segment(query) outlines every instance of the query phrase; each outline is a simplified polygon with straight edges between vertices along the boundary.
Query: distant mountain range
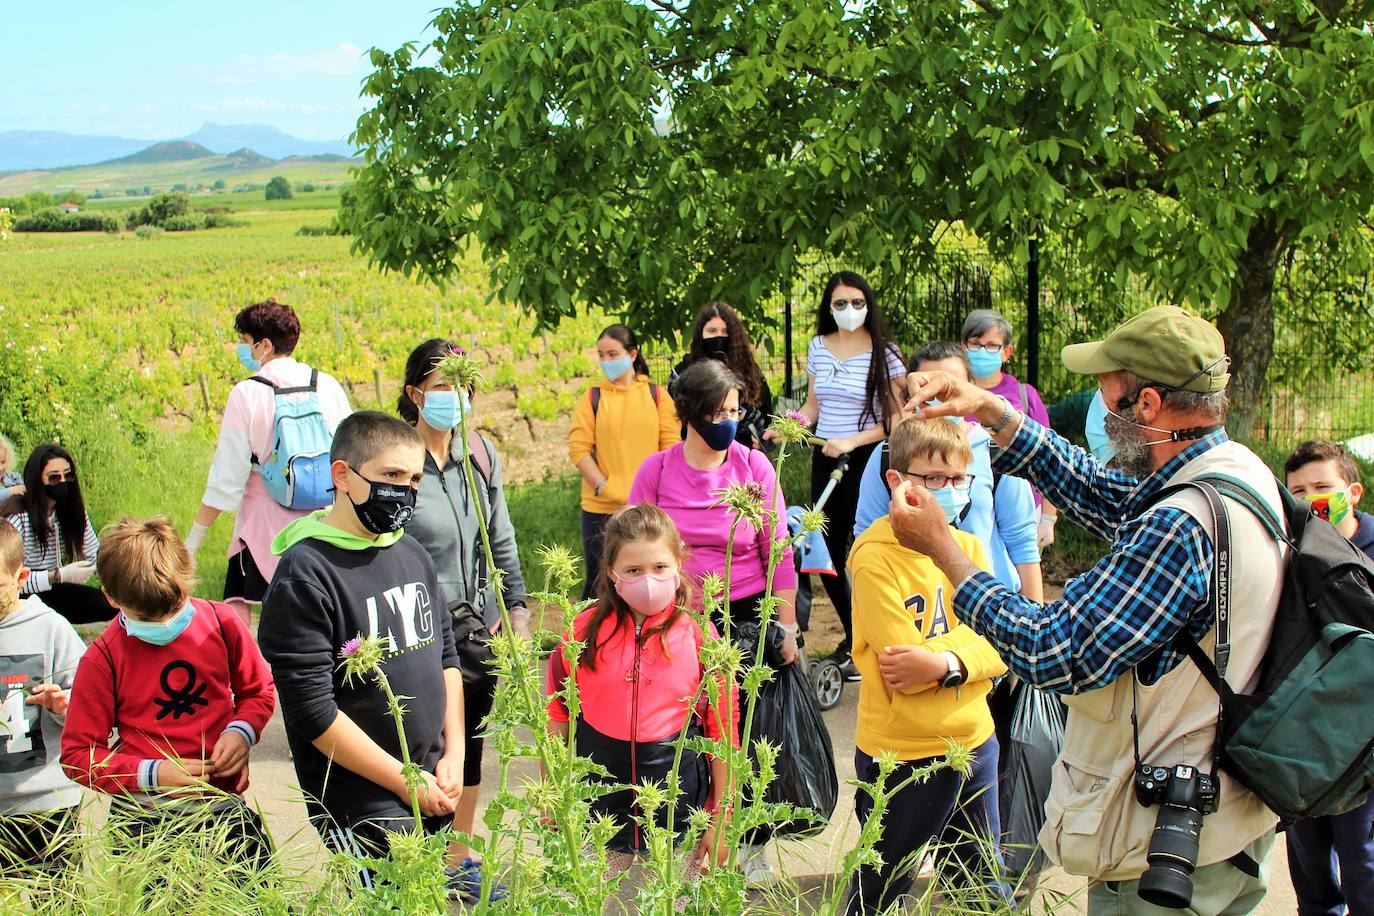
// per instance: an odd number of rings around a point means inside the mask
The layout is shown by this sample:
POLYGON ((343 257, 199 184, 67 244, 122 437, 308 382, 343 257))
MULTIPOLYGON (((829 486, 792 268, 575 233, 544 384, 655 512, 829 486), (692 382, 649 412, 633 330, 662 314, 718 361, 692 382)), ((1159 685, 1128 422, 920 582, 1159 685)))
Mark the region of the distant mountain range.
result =
MULTIPOLYGON (((203 149, 205 155, 231 155, 245 150, 265 159, 281 159, 294 156, 351 156, 354 151, 345 141, 311 141, 293 137, 270 125, 224 125, 207 122, 197 131, 189 136, 159 143, 129 138, 83 135, 58 132, 14 130, 0 133, 0 171, 25 170, 47 170, 107 162, 156 150, 164 157, 173 152, 165 147, 184 146, 183 152, 190 152, 192 147, 203 149)), ((173 161, 166 157, 142 161, 173 161)), ((178 155, 173 158, 195 158, 190 155, 178 155)))

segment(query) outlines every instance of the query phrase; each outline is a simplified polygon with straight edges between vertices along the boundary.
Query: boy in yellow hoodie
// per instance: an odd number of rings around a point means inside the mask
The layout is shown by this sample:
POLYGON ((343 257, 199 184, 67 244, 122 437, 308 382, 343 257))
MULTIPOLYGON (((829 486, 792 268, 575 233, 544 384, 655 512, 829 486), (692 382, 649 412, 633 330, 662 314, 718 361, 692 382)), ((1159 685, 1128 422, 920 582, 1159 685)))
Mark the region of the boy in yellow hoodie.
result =
MULTIPOLYGON (((938 771, 925 781, 909 781, 890 799, 877 845, 884 864, 861 868, 850 884, 846 913, 879 913, 912 888, 911 874, 928 844, 937 842, 942 874, 953 888, 987 887, 994 900, 1007 898, 995 838, 1001 834, 997 798, 998 746, 986 698, 995 678, 1008 670, 988 641, 954 618, 952 600, 956 587, 928 557, 900 546, 885 515, 854 542, 847 564, 853 578, 853 659, 862 674, 857 718, 855 763, 858 780, 874 783, 878 775, 877 757, 890 751, 902 762, 887 783, 888 790, 905 782, 912 772, 947 754, 949 740, 973 750, 972 772, 966 777, 950 768, 938 771)), ((960 426, 944 418, 925 420, 909 417, 899 423, 890 436, 888 484, 894 491, 904 478, 925 485, 953 523, 969 502, 971 447, 960 426)), ((954 529, 952 535, 977 567, 991 568, 985 549, 973 535, 954 529)), ((860 791, 855 809, 862 824, 872 811, 872 798, 860 791)))

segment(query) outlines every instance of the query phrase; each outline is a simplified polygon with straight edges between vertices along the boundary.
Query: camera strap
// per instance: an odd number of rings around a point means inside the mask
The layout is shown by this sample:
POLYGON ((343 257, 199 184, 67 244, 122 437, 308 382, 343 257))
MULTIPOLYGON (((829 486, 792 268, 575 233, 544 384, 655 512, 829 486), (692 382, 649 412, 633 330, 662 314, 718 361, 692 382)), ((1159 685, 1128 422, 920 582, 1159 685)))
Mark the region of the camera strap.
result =
MULTIPOLYGON (((1182 482, 1169 490, 1193 489, 1201 493, 1208 505, 1213 521, 1214 562, 1211 573, 1209 605, 1215 612, 1215 662, 1207 658, 1185 624, 1177 634, 1175 642, 1195 664, 1218 693, 1217 726, 1212 755, 1212 777, 1216 778, 1219 770, 1223 738, 1224 716, 1224 699, 1230 692, 1225 681, 1230 652, 1230 607, 1232 559, 1230 520, 1224 501, 1216 487, 1203 479, 1182 482)), ((1138 770, 1141 764, 1137 716, 1138 680, 1134 667, 1131 672, 1132 682, 1132 707, 1131 718, 1135 762, 1138 770)))

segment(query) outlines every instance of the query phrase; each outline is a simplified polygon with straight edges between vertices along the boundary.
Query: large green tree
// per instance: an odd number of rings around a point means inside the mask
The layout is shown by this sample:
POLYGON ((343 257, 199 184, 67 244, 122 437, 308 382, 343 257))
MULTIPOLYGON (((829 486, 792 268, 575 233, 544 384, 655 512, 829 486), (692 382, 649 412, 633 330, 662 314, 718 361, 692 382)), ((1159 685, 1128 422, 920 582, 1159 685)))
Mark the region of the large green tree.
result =
POLYGON ((1143 273, 1163 292, 1216 316, 1233 354, 1238 425, 1247 432, 1273 351, 1275 269, 1286 254, 1315 248, 1342 272, 1368 270, 1368 221, 1374 196, 1374 2, 1271 2, 932 0, 920 3, 771 0, 732 4, 711 0, 475 0, 439 12, 431 44, 374 53, 365 92, 376 99, 355 133, 365 156, 350 217, 357 248, 381 266, 443 282, 470 239, 488 260, 495 292, 549 323, 587 303, 619 311, 651 332, 678 328, 686 305, 727 296, 749 311, 787 285, 801 260, 820 251, 892 277, 930 251, 937 226, 959 220, 1003 253, 1039 234, 1073 237, 1111 284, 1143 273))

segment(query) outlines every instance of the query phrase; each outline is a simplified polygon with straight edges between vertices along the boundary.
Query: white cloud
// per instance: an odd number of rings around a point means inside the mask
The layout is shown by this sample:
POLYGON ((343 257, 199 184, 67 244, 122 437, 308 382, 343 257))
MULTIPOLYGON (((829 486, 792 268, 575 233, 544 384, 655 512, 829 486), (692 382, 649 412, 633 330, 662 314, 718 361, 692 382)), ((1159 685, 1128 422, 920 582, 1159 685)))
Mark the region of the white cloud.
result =
POLYGON ((365 51, 351 42, 342 42, 333 49, 301 52, 275 52, 237 56, 227 66, 203 77, 208 84, 223 86, 242 86, 272 80, 307 77, 345 77, 361 71, 366 62, 365 51))

